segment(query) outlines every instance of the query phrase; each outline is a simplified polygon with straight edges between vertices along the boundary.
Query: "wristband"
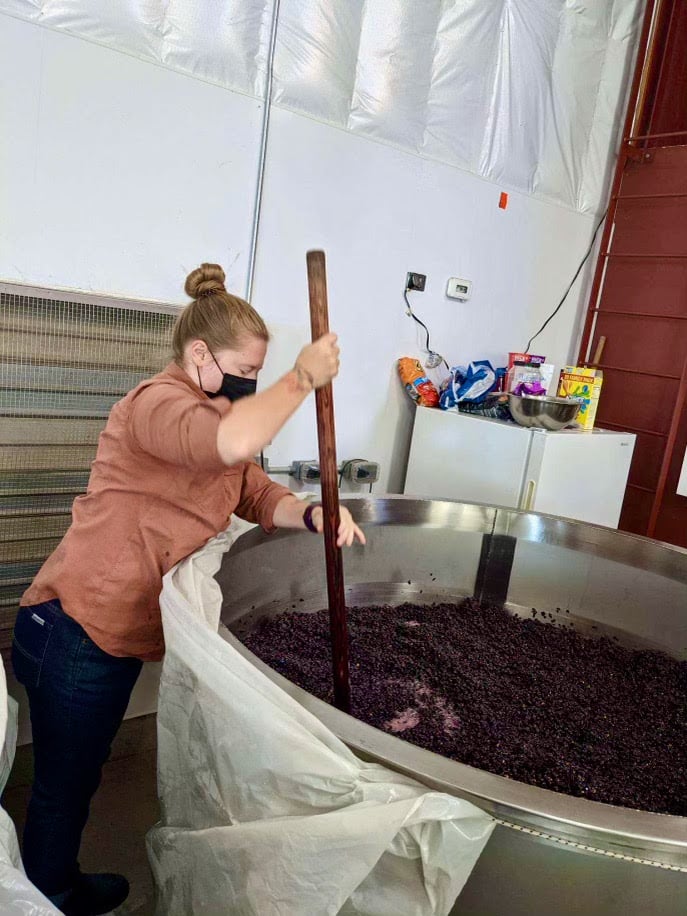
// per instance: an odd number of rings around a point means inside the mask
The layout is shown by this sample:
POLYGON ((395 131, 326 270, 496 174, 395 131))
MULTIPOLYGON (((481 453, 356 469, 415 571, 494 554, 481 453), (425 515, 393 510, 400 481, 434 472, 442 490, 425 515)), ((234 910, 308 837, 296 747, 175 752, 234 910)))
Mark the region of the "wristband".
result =
POLYGON ((310 503, 306 508, 303 515, 303 520, 306 527, 311 533, 318 533, 312 518, 313 512, 316 507, 320 507, 322 503, 316 502, 314 503, 310 503))

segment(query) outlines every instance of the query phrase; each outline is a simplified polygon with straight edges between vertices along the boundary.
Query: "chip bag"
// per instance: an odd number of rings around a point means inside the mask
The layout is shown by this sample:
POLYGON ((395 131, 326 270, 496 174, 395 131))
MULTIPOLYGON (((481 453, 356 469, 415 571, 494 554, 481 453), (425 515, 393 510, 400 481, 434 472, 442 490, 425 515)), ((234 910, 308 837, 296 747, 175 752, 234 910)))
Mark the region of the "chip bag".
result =
POLYGON ((419 361, 413 358, 405 357, 399 359, 397 365, 399 376, 403 385, 412 399, 421 406, 430 407, 439 407, 439 393, 436 387, 427 377, 419 361))
POLYGON ((440 396, 440 405, 442 409, 450 409, 463 402, 481 403, 497 386, 497 373, 488 360, 478 360, 470 363, 468 367, 457 366, 452 369, 449 378, 442 384, 440 396))

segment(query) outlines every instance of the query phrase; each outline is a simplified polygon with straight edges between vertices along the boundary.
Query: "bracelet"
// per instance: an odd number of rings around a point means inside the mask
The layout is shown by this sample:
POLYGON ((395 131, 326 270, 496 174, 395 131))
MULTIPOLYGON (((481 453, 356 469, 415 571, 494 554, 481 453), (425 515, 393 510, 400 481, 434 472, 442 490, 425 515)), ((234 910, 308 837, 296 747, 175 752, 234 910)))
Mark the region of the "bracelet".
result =
POLYGON ((321 503, 316 502, 314 503, 309 503, 304 512, 303 517, 304 524, 309 531, 316 534, 317 533, 317 529, 312 519, 314 508, 321 507, 321 503))

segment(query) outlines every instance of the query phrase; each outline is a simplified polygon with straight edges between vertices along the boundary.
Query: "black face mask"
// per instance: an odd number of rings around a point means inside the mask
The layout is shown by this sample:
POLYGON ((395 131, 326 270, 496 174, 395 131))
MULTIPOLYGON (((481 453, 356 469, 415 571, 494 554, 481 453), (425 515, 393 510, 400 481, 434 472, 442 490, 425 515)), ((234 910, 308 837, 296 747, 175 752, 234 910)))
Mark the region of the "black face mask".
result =
MULTIPOLYGON (((244 397, 255 394, 257 387, 257 380, 234 375, 227 373, 223 373, 222 383, 219 389, 214 392, 209 392, 202 388, 202 384, 200 378, 199 368, 197 367, 199 381, 199 385, 206 395, 210 398, 215 398, 221 396, 228 398, 232 402, 244 397)), ((213 353, 209 351, 218 368, 222 371, 213 353)))

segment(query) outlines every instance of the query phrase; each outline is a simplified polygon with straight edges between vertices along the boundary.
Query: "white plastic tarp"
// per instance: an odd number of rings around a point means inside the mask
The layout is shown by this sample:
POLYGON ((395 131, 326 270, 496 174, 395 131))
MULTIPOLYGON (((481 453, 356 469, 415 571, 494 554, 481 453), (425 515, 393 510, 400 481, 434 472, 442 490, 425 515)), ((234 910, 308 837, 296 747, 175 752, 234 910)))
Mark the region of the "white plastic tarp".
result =
MULTIPOLYGON (((615 148, 644 0, 280 0, 273 87, 274 104, 354 133, 431 159, 446 162, 510 188, 544 197, 581 211, 599 210, 615 148)), ((264 98, 273 0, 132 0, 126 3, 94 3, 90 0, 0 0, 0 11, 152 61, 257 98, 264 98)))
POLYGON ((448 913, 492 832, 494 821, 467 801, 433 791, 381 766, 362 762, 324 725, 254 667, 218 633, 221 593, 213 577, 234 536, 225 532, 165 576, 161 602, 166 644, 158 714, 158 775, 163 818, 148 836, 149 854, 158 889, 158 915, 309 916, 336 914, 375 916, 421 916, 448 913))
MULTIPOLYGON (((29 882, 23 871, 15 827, 7 812, 0 806, 0 913, 4 916, 60 916, 59 911, 29 882)), ((0 660, 0 794, 4 791, 13 763, 16 745, 17 731, 17 705, 14 699, 8 696, 4 668, 0 660)))

